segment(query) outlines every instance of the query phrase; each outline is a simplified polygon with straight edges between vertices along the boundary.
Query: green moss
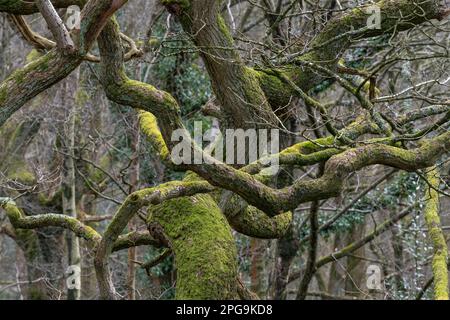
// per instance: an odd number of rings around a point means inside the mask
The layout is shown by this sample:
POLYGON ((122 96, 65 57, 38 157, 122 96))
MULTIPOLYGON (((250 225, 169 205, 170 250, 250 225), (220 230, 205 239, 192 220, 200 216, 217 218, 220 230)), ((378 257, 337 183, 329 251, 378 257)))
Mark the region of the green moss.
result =
POLYGON ((5 102, 8 95, 8 90, 5 88, 0 88, 0 103, 2 106, 4 102, 5 102))
MULTIPOLYGON (((17 84, 21 84, 26 79, 30 72, 35 71, 41 72, 45 72, 48 70, 50 62, 57 59, 57 51, 51 51, 43 56, 35 59, 30 62, 23 68, 21 68, 12 73, 4 82, 14 82, 17 84)), ((1 96, 0 99, 1 102, 1 96)))
POLYGON ((90 97, 88 93, 85 89, 81 87, 81 88, 78 89, 75 94, 75 101, 78 106, 82 106, 86 104, 90 99, 90 97))
POLYGON ((19 69, 13 74, 15 82, 18 84, 22 83, 23 82, 25 78, 27 73, 26 70, 21 70, 19 69))
POLYGON ((130 79, 123 75, 122 78, 123 82, 119 87, 114 83, 107 87, 108 94, 113 98, 122 102, 128 103, 132 106, 140 107, 148 106, 152 106, 151 110, 147 110, 145 111, 157 112, 161 112, 175 114, 180 112, 180 110, 177 102, 173 96, 167 92, 159 90, 153 86, 142 82, 130 79), (142 105, 137 106, 135 102, 138 102, 142 105))
POLYGON ((222 15, 218 14, 217 19, 217 21, 219 29, 224 36, 226 37, 227 41, 231 44, 233 44, 234 40, 228 28, 222 15))
POLYGON ((45 55, 35 60, 28 64, 26 70, 33 69, 35 69, 40 72, 45 72, 49 69, 50 65, 50 63, 55 61, 56 59, 56 51, 51 51, 45 55))
POLYGON ((288 153, 296 154, 300 153, 301 154, 308 154, 322 150, 325 147, 332 145, 335 141, 335 137, 333 136, 329 136, 329 137, 317 139, 313 142, 311 141, 307 141, 299 143, 296 144, 290 147, 285 149, 282 154, 290 154, 288 153))
POLYGON ((236 284, 237 270, 237 253, 231 229, 211 195, 199 195, 192 197, 186 197, 168 201, 151 209, 150 225, 154 224, 161 225, 171 244, 175 257, 177 273, 176 299, 232 299, 237 298, 236 284))

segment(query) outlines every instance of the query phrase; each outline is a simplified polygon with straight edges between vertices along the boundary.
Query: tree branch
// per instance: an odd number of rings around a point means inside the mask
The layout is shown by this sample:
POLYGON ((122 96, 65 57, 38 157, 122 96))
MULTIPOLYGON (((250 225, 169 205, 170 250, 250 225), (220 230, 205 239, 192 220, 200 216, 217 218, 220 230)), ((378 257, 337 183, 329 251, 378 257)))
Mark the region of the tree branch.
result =
POLYGON ((76 219, 72 217, 60 214, 48 214, 29 216, 24 216, 22 212, 12 200, 7 198, 0 198, 0 205, 5 211, 10 221, 14 228, 23 229, 33 229, 51 226, 59 227, 70 230, 80 237, 95 245, 100 241, 101 237, 93 228, 85 225, 76 219))
POLYGON ((426 203, 424 210, 425 214, 425 220, 428 228, 428 232, 432 242, 433 250, 432 268, 434 279, 434 296, 436 300, 449 300, 448 277, 447 263, 448 255, 448 250, 445 238, 441 228, 441 224, 439 214, 439 193, 434 188, 439 189, 439 174, 438 169, 435 167, 427 171, 427 179, 431 186, 428 187, 426 203))

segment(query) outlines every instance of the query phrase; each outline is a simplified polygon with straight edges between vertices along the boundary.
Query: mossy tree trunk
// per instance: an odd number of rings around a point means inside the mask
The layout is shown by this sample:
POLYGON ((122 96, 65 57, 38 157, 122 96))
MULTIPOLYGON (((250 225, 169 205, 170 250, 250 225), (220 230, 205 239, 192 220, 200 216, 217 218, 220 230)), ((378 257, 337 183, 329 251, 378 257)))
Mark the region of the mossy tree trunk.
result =
MULTIPOLYGON (((236 249, 230 224, 236 229, 254 232, 263 237, 282 236, 291 220, 287 211, 295 209, 300 203, 330 198, 339 194, 345 181, 351 173, 370 165, 381 164, 412 171, 433 165, 450 146, 448 131, 413 150, 405 150, 392 144, 393 140, 359 146, 350 145, 344 150, 332 150, 324 157, 314 157, 312 164, 327 161, 323 177, 305 181, 297 180, 290 186, 283 189, 272 188, 250 174, 222 164, 182 167, 193 171, 206 180, 197 190, 190 185, 176 185, 169 193, 185 197, 157 202, 157 195, 147 202, 137 196, 135 203, 132 198, 120 209, 100 241, 96 253, 96 269, 100 287, 110 298, 112 292, 104 280, 109 277, 105 260, 111 252, 112 244, 132 217, 144 205, 150 206, 151 217, 148 222, 149 230, 174 251, 177 269, 177 298, 198 299, 230 299, 238 297, 236 249), (212 194, 192 195, 199 193, 218 191, 212 188, 230 189, 238 201, 247 203, 237 214, 228 215, 212 194), (278 218, 285 223, 270 234, 260 226, 267 221, 274 221, 278 218)), ((162 0, 170 12, 179 18, 186 32, 192 35, 195 44, 200 48, 225 120, 223 125, 228 128, 269 128, 278 122, 272 110, 287 104, 291 97, 309 89, 323 80, 325 76, 317 71, 311 61, 330 68, 332 73, 337 67, 336 62, 355 38, 347 32, 365 26, 368 14, 359 9, 351 10, 329 23, 313 41, 311 53, 300 58, 287 60, 288 64, 278 70, 255 70, 244 65, 234 47, 233 39, 221 15, 222 0, 162 0)), ((108 18, 127 1, 107 1, 93 0, 84 8, 77 52, 62 52, 56 49, 14 73, 0 85, 0 125, 27 101, 69 74, 81 63, 103 26, 107 24, 98 42, 101 55, 101 81, 109 98, 114 101, 153 113, 157 117, 160 131, 154 129, 159 142, 166 145, 165 156, 172 148, 171 133, 183 127, 178 104, 170 94, 143 83, 129 79, 126 75, 118 25, 108 18)), ((380 1, 385 22, 382 29, 369 31, 356 35, 363 38, 406 29, 440 15, 438 1, 424 1, 419 8, 424 13, 417 16, 410 1, 380 1)), ((33 4, 15 1, 9 1, 0 5, 0 10, 10 12, 36 10, 33 4)), ((305 160, 305 153, 293 147, 291 155, 301 158, 295 165, 305 160)), ((337 133, 329 129, 333 136, 319 141, 330 145, 336 143, 337 133)), ((437 251, 438 266, 442 267, 442 246, 437 251)), ((72 229, 85 230, 73 220, 69 219, 72 229)), ((76 193, 71 183, 69 198, 72 201, 76 193)), ((60 221, 60 217, 50 216, 51 220, 60 221)), ((70 211, 76 212, 75 205, 70 205, 70 211)), ((347 247, 341 255, 351 250, 347 247)))
POLYGON ((174 253, 177 272, 176 289, 176 299, 237 299, 237 252, 231 228, 213 198, 208 195, 193 196, 167 201, 163 204, 151 209, 151 217, 149 221, 149 227, 155 233, 160 232, 174 253))

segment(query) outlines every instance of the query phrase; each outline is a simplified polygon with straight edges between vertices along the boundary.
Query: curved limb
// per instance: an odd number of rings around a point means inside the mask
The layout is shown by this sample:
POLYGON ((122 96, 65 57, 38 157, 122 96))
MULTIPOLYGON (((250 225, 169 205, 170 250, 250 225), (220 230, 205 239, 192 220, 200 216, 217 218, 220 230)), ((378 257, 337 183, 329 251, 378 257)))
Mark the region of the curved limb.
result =
MULTIPOLYGON (((260 182, 257 178, 226 165, 204 154, 205 163, 201 165, 186 164, 182 167, 193 171, 213 185, 232 191, 240 196, 253 206, 265 212, 270 216, 275 216, 293 209, 300 203, 332 197, 338 194, 346 177, 351 173, 373 164, 383 164, 406 170, 415 170, 427 167, 449 148, 450 141, 449 137, 450 133, 445 133, 415 150, 407 150, 379 143, 375 143, 351 149, 343 153, 332 157, 327 163, 324 177, 308 181, 296 181, 292 186, 279 190, 271 188, 260 182)), ((99 40, 99 45, 102 57, 102 81, 108 96, 114 101, 151 112, 158 115, 158 122, 164 142, 170 151, 173 147, 172 134, 175 130, 184 129, 179 113, 179 107, 174 98, 167 93, 159 90, 150 85, 131 80, 125 75, 123 64, 118 27, 116 23, 110 23, 105 28, 99 40)), ((191 148, 196 148, 193 142, 191 148)))

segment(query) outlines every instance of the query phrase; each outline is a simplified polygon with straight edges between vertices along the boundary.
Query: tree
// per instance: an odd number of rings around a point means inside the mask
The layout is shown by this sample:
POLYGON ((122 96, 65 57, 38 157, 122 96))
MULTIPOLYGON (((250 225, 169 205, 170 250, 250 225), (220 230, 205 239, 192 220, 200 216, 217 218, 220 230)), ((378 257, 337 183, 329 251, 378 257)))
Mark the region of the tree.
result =
MULTIPOLYGON (((445 68, 421 69, 417 62, 446 63, 448 42, 436 23, 445 20, 449 12, 442 1, 391 0, 354 6, 347 2, 345 7, 335 1, 327 1, 324 7, 311 8, 311 3, 295 1, 262 1, 180 0, 163 0, 159 2, 181 27, 185 39, 173 40, 181 46, 160 45, 160 55, 167 49, 189 51, 183 44, 198 52, 210 81, 214 98, 202 110, 219 120, 221 130, 282 130, 283 149, 253 161, 251 152, 244 153, 247 163, 227 164, 216 159, 191 134, 183 134, 184 156, 200 157, 204 161, 175 161, 179 145, 172 137, 189 131, 183 115, 182 92, 170 92, 147 83, 147 79, 129 76, 125 62, 147 55, 152 43, 151 32, 139 50, 139 42, 122 33, 115 13, 126 9, 124 0, 55 1, 41 0, 36 2, 8 1, 0 4, 0 12, 6 12, 26 39, 46 53, 16 70, 0 84, 0 125, 4 125, 11 116, 38 95, 72 74, 82 64, 96 64, 94 73, 110 102, 137 109, 141 131, 166 167, 177 172, 186 172, 185 177, 129 193, 102 233, 97 231, 72 214, 52 214, 28 215, 10 197, 2 198, 2 206, 14 230, 33 229, 52 226, 68 229, 88 243, 93 254, 96 277, 102 299, 115 299, 117 295, 109 267, 109 258, 112 252, 141 245, 166 246, 174 256, 176 268, 176 299, 231 299, 256 297, 241 281, 238 270, 236 245, 232 230, 253 238, 278 240, 275 255, 278 261, 273 271, 274 297, 282 298, 288 295, 288 284, 300 278, 296 293, 298 299, 306 299, 312 281, 322 266, 353 254, 411 213, 418 203, 399 211, 382 223, 374 223, 371 233, 352 225, 352 244, 319 258, 319 237, 333 228, 337 222, 360 202, 356 200, 325 222, 321 222, 321 206, 330 199, 344 195, 348 186, 354 187, 356 172, 376 172, 373 168, 391 167, 403 171, 414 172, 426 182, 426 217, 434 246, 433 271, 436 281, 436 298, 448 298, 446 257, 447 247, 440 228, 438 206, 427 203, 439 201, 439 194, 447 196, 436 173, 445 169, 450 142, 448 97, 445 93, 448 73, 445 68), (245 38, 246 20, 258 8, 267 23, 262 41, 245 38), (69 32, 55 8, 66 8, 70 5, 82 6, 80 27, 69 32), (50 41, 33 32, 23 16, 38 12, 42 15, 53 37, 50 41), (124 234, 124 230, 144 207, 146 230, 124 234), (306 242, 308 246, 304 268, 293 272, 293 261, 306 242), (265 170, 275 158, 285 173, 266 175, 265 170), (410 64, 410 69, 418 71, 414 76, 397 75, 399 63, 410 64), (304 203, 310 203, 308 217, 298 226, 298 210, 304 203), (232 5, 247 8, 238 27, 233 14, 232 5), (312 168, 296 178, 293 169, 312 168), (302 16, 310 14, 311 22, 302 16), (323 102, 331 96, 335 101, 323 102), (397 38, 401 45, 392 44, 397 38), (416 46, 424 50, 412 51, 416 46)), ((74 152, 68 153, 68 177, 66 182, 71 191, 70 211, 75 211, 74 152)), ((385 172, 383 180, 370 182, 360 199, 392 175, 385 172)), ((73 127, 69 142, 74 143, 73 127)), ((270 143, 277 143, 272 135, 270 143)))

